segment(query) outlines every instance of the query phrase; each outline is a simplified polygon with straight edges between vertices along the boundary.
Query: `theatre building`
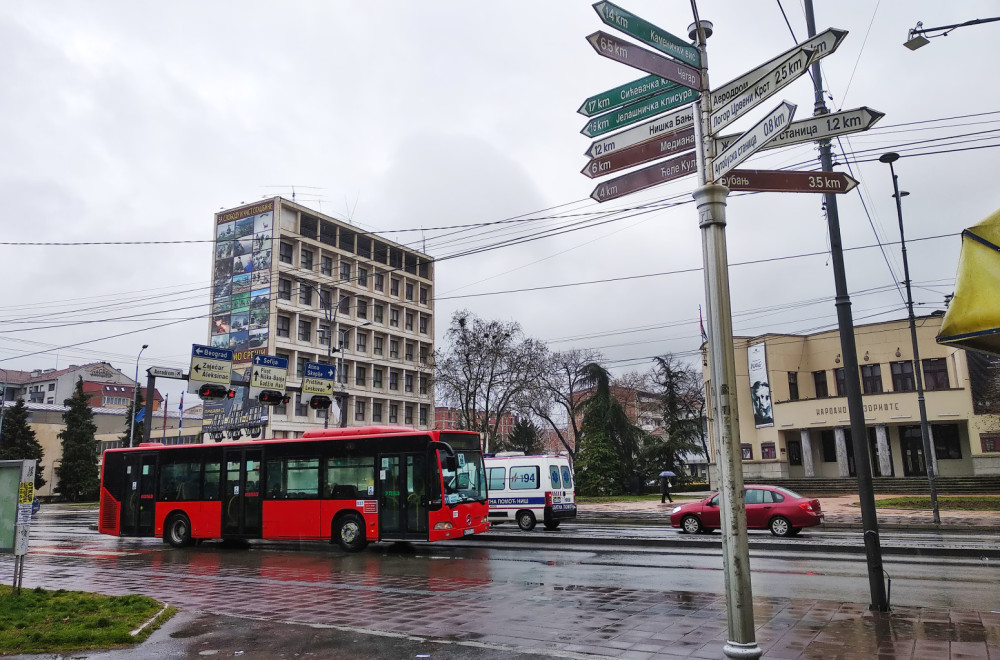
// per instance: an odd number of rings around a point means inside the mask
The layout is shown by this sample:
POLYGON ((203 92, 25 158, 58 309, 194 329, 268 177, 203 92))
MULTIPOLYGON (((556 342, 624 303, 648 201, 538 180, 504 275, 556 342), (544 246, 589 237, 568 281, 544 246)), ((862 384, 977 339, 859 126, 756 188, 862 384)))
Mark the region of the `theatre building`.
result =
MULTIPOLYGON (((855 459, 845 388, 839 331, 833 330, 807 335, 770 334, 734 338, 743 475, 749 480, 856 477, 855 459)), ((934 450, 935 474, 944 477, 1000 476, 1000 406, 997 359, 935 342, 943 318, 937 314, 916 319, 927 415, 934 450)), ((924 451, 908 321, 903 320, 856 326, 855 331, 869 457, 874 477, 925 477, 929 458, 924 451)), ((710 374, 706 356, 703 361, 706 382, 710 374)))

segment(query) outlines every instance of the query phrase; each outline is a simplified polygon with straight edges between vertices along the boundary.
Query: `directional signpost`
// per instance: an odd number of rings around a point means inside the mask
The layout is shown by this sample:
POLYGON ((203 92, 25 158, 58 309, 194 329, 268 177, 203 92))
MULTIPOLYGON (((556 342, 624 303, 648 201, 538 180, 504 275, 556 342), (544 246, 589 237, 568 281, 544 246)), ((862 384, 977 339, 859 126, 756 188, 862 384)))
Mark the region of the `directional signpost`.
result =
MULTIPOLYGON (((868 130, 873 125, 885 114, 864 106, 856 109, 826 114, 804 120, 792 122, 785 131, 764 146, 760 150, 771 149, 830 138, 868 130)), ((740 136, 733 134, 717 137, 715 141, 717 151, 723 151, 740 136)))
POLYGON ((806 171, 733 170, 716 181, 732 190, 738 191, 813 193, 826 193, 843 194, 853 190, 859 182, 842 172, 806 171))
POLYGON ((198 384, 208 384, 229 385, 231 381, 233 350, 223 349, 200 345, 193 345, 189 378, 188 392, 198 392, 198 384))
POLYGON ((586 38, 600 55, 646 72, 657 75, 668 80, 693 89, 701 89, 701 75, 698 70, 634 45, 601 31, 597 31, 586 38))
POLYGON ((587 151, 585 155, 592 158, 607 155, 615 151, 623 149, 661 137, 680 129, 693 126, 694 118, 694 106, 690 105, 675 112, 657 118, 649 122, 633 127, 611 136, 594 142, 587 151))
POLYGON ((643 163, 694 149, 695 141, 693 128, 688 128, 664 135, 660 138, 614 152, 609 155, 592 159, 582 171, 583 175, 593 178, 605 175, 643 163))
POLYGON ((676 59, 698 68, 701 64, 700 54, 696 48, 683 40, 606 0, 602 1, 592 5, 605 24, 639 40, 655 48, 676 59))
POLYGON ((666 160, 602 183, 597 186, 590 196, 598 202, 605 202, 665 182, 677 179, 696 172, 696 157, 693 152, 675 158, 666 160))
POLYGON ((265 355, 255 355, 252 359, 252 365, 250 377, 250 397, 257 397, 262 391, 269 390, 284 392, 286 388, 288 358, 284 357, 265 355))
POLYGON ((770 140, 774 138, 787 128, 793 117, 797 106, 785 101, 776 108, 753 127, 741 136, 712 161, 712 179, 717 181, 728 172, 748 158, 770 140))
POLYGON ((587 136, 594 137, 619 129, 647 118, 656 116, 681 105, 688 104, 697 99, 699 95, 694 90, 681 86, 677 86, 673 89, 668 90, 644 100, 634 103, 592 119, 580 132, 587 136))
POLYGON ((649 75, 593 96, 585 100, 577 112, 588 117, 594 116, 633 102, 643 99, 656 93, 683 87, 654 75, 649 75))
POLYGON ((729 101, 718 107, 713 105, 713 111, 710 117, 710 133, 714 134, 751 110, 799 77, 806 73, 815 56, 815 51, 800 49, 776 67, 765 72, 764 76, 754 81, 748 76, 742 77, 746 82, 743 91, 731 97, 729 101))
POLYGON ((306 362, 305 371, 303 375, 301 390, 303 395, 311 395, 332 396, 334 389, 333 385, 336 375, 336 369, 334 365, 310 362, 306 362))
POLYGON ((183 379, 183 373, 181 369, 164 367, 153 366, 148 368, 147 372, 150 376, 177 379, 183 379))

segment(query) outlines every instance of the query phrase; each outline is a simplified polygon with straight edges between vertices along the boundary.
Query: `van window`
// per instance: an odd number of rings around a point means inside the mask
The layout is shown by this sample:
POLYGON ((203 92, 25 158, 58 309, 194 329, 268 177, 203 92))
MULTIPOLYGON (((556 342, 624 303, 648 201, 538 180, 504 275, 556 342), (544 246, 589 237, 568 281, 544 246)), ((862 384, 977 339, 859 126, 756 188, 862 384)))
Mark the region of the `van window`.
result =
POLYGON ((550 469, 551 487, 553 489, 560 489, 562 488, 560 480, 560 476, 559 467, 555 465, 550 465, 549 468, 550 469))
POLYGON ((535 489, 539 488, 539 480, 540 471, 538 466, 522 466, 520 467, 514 467, 510 468, 509 486, 511 490, 522 489, 535 489))
POLYGON ((504 490, 505 474, 506 469, 502 467, 491 467, 489 470, 488 490, 504 490))
POLYGON ((563 488, 568 489, 573 489, 572 477, 571 472, 569 466, 561 466, 563 488))

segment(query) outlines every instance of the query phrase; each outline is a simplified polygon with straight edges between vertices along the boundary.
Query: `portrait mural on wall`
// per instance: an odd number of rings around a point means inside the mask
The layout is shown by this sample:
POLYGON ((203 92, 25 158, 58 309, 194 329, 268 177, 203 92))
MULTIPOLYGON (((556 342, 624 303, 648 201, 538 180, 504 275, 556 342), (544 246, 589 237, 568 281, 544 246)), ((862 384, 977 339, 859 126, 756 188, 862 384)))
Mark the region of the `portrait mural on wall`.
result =
POLYGON ((750 389, 754 415, 755 427, 759 428, 770 427, 774 425, 773 412, 766 360, 765 344, 757 344, 748 347, 748 360, 750 389))

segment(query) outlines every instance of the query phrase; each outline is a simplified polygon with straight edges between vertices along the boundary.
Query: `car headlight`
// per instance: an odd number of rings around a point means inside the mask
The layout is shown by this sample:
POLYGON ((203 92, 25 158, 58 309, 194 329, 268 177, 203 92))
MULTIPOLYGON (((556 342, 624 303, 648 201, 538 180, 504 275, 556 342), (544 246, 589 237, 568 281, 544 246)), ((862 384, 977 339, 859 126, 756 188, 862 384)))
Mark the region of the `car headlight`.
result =
POLYGON ((671 512, 671 514, 674 514, 680 512, 682 507, 680 506, 676 506, 671 512))

